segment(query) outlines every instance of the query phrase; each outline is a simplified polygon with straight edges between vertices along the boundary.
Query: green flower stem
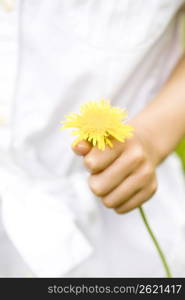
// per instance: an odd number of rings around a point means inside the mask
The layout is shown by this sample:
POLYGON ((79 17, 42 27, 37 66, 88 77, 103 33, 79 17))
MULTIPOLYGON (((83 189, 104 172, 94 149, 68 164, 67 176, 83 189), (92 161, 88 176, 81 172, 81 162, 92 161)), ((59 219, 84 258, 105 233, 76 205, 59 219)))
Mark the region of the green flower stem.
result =
POLYGON ((143 209, 142 207, 139 207, 139 210, 144 223, 150 236, 153 241, 154 244, 156 248, 160 258, 165 270, 166 276, 166 277, 171 278, 172 276, 171 272, 166 259, 164 254, 160 247, 158 242, 155 237, 150 227, 147 219, 143 209))

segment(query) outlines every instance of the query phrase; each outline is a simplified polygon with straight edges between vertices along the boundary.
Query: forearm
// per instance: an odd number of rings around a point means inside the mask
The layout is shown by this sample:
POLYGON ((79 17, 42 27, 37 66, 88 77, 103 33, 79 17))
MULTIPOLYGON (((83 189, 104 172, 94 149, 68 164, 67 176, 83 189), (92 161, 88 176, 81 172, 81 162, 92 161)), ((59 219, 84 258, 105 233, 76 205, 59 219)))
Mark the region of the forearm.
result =
POLYGON ((159 93, 148 106, 131 121, 136 128, 136 132, 138 131, 142 132, 145 137, 149 141, 151 152, 153 151, 154 160, 156 164, 159 164, 169 153, 173 151, 179 142, 185 135, 185 56, 183 56, 173 71, 171 75, 159 93))

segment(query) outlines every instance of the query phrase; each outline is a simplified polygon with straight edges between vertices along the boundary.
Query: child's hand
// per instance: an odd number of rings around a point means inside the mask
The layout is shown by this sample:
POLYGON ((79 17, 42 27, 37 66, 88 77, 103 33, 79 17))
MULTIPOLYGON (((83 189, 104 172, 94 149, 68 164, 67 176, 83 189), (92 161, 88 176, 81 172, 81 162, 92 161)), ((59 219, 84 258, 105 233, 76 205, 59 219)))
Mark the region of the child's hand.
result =
POLYGON ((113 141, 114 147, 112 148, 106 147, 105 151, 102 152, 95 147, 92 148, 90 144, 86 142, 81 142, 73 148, 76 154, 84 156, 84 163, 91 173, 89 180, 89 185, 92 191, 96 196, 101 197, 103 202, 106 207, 115 209, 116 213, 125 213, 139 206, 144 202, 151 198, 156 191, 157 187, 155 172, 155 163, 148 145, 143 140, 139 135, 135 133, 135 136, 124 143, 113 141))

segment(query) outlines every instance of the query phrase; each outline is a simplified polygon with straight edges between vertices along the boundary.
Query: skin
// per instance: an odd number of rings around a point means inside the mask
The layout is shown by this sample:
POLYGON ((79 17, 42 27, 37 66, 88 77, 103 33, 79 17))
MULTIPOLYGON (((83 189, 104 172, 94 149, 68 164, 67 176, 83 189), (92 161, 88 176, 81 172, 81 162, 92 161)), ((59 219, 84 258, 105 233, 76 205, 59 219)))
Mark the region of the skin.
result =
POLYGON ((79 143, 72 149, 76 154, 84 157, 84 161, 85 167, 90 171, 89 182, 89 187, 95 195, 101 198, 103 203, 107 208, 115 210, 119 214, 128 212, 141 205, 152 197, 157 190, 156 168, 176 147, 179 142, 185 135, 185 55, 179 61, 169 78, 156 97, 133 119, 129 123, 134 126, 135 130, 134 137, 127 139, 125 143, 121 143, 113 139, 114 148, 106 147, 105 151, 101 151, 84 141, 79 143))

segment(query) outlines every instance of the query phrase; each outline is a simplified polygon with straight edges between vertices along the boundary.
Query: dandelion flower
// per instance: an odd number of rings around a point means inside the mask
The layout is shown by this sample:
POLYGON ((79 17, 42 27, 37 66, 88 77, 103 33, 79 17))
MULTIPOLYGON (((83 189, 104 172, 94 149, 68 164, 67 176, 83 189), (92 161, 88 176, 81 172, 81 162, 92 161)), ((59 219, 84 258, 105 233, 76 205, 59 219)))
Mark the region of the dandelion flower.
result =
MULTIPOLYGON (((113 138, 121 142, 124 142, 126 138, 133 136, 133 128, 129 125, 125 124, 125 119, 127 115, 125 111, 121 109, 116 107, 112 107, 108 101, 103 99, 98 102, 91 101, 81 106, 80 114, 73 113, 68 116, 66 116, 66 120, 61 122, 63 125, 60 129, 71 128, 75 128, 77 129, 71 133, 79 137, 74 141, 74 145, 80 141, 85 140, 91 142, 93 146, 97 146, 99 150, 104 150, 106 145, 113 147, 112 138, 113 138)), ((166 258, 149 224, 146 215, 141 205, 139 209, 141 217, 151 238, 158 253, 165 270, 167 277, 172 277, 166 258)))
POLYGON ((63 125, 60 129, 71 128, 77 128, 71 133, 77 137, 73 144, 74 145, 83 140, 90 142, 94 146, 103 151, 106 145, 112 147, 113 145, 111 140, 113 138, 121 142, 124 142, 126 138, 133 136, 133 128, 129 125, 125 124, 125 119, 127 115, 125 111, 120 108, 116 107, 112 107, 108 101, 102 99, 98 102, 92 101, 86 103, 81 106, 79 114, 73 113, 68 116, 66 116, 66 120, 61 122, 63 125))

